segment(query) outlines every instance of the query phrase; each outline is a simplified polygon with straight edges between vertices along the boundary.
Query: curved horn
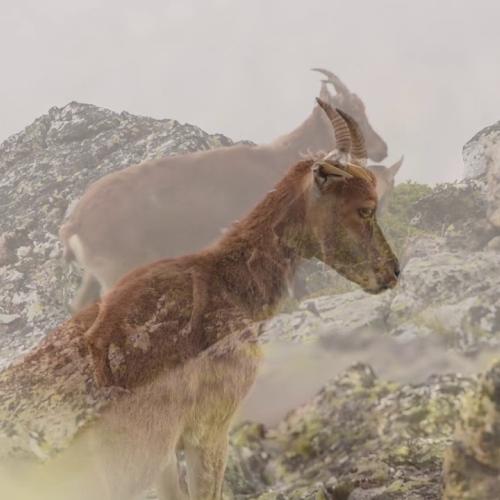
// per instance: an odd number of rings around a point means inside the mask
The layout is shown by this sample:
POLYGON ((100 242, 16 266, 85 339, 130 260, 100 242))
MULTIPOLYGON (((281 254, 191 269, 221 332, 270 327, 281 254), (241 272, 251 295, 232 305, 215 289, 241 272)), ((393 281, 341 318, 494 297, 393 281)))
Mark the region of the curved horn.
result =
POLYGON ((333 125, 335 136, 337 150, 344 153, 350 153, 352 144, 350 130, 345 120, 336 108, 318 98, 316 100, 318 104, 324 111, 333 125))
POLYGON ((316 71, 319 72, 327 77, 329 82, 333 84, 337 93, 342 94, 349 94, 350 92, 347 86, 332 72, 322 68, 312 68, 312 71, 316 71))
POLYGON ((329 91, 327 87, 327 81, 322 79, 321 83, 321 87, 319 95, 320 99, 326 102, 330 102, 331 96, 329 91))
POLYGON ((353 162, 361 166, 366 166, 367 156, 367 152, 364 137, 358 124, 350 115, 339 109, 337 109, 338 113, 341 115, 348 127, 350 132, 352 143, 351 155, 353 162))

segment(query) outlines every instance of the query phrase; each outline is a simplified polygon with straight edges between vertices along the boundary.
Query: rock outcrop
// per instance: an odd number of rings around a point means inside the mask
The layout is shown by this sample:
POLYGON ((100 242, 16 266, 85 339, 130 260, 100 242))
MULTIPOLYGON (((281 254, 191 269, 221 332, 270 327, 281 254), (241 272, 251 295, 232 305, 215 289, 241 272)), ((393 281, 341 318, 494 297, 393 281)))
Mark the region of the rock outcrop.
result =
POLYGON ((491 158, 490 154, 491 148, 500 142, 500 121, 486 127, 474 135, 463 147, 462 152, 464 163, 464 174, 465 178, 476 178, 487 173, 490 164, 491 158))
POLYGON ((496 228, 500 228, 500 140, 491 150, 491 158, 490 167, 487 174, 488 192, 487 191, 488 211, 488 221, 496 228))
MULTIPOLYGON (((446 499, 494 500, 488 493, 498 486, 498 393, 500 369, 498 363, 479 380, 452 372, 477 372, 486 354, 500 350, 500 231, 496 213, 500 208, 500 159, 492 153, 500 142, 500 125, 496 124, 474 138, 463 148, 468 172, 466 180, 437 186, 405 207, 407 219, 390 226, 404 249, 404 268, 399 288, 381 295, 367 295, 318 265, 305 274, 308 296, 299 303, 291 299, 282 312, 265 326, 262 339, 270 353, 281 350, 278 338, 303 349, 304 357, 312 354, 320 390, 310 401, 296 401, 272 423, 243 423, 233 433, 226 488, 228 498, 371 500, 412 499, 431 500, 441 498, 443 453, 450 444, 445 470, 446 499), (344 358, 372 363, 381 377, 367 364, 357 364, 344 371, 344 358), (467 394, 460 417, 461 397, 467 394)), ((44 459, 65 446, 76 432, 96 415, 115 395, 97 393, 91 382, 87 356, 74 336, 79 327, 73 322, 64 323, 66 306, 79 274, 62 263, 57 231, 62 219, 90 182, 109 172, 149 158, 232 144, 225 136, 207 134, 193 126, 117 113, 93 106, 74 103, 55 109, 0 145, 0 202, 5 216, 0 221, 0 365, 7 365, 61 323, 68 343, 63 365, 52 365, 47 355, 42 363, 48 373, 59 373, 57 388, 37 370, 38 357, 27 357, 0 374, 1 404, 0 447, 10 453, 24 453, 35 459, 44 459), (36 432, 26 422, 33 408, 40 409, 36 432)), ((311 368, 302 357, 287 365, 286 384, 296 389, 311 368)), ((270 385, 266 361, 252 398, 257 406, 267 404, 258 388, 270 385)), ((42 353, 51 348, 51 336, 42 343, 42 353)))
POLYGON ((495 228, 500 228, 500 122, 497 123, 482 130, 471 139, 463 148, 463 155, 465 166, 465 172, 466 178, 472 178, 485 177, 487 184, 487 202, 488 220, 495 228))
POLYGON ((290 312, 279 315, 269 322, 265 330, 265 335, 274 338, 278 337, 303 341, 317 337, 319 332, 328 332, 329 336, 341 335, 346 337, 364 329, 398 338, 403 342, 419 337, 438 336, 450 347, 470 354, 486 347, 490 348, 500 346, 500 273, 494 271, 500 269, 500 254, 493 250, 470 253, 466 251, 454 252, 447 248, 440 248, 433 238, 420 240, 414 244, 415 257, 410 258, 405 268, 400 286, 393 291, 376 296, 366 295, 360 290, 334 295, 322 295, 306 299, 290 312))
POLYGON ((52 108, 21 132, 10 137, 0 145, 0 209, 3 214, 0 221, 0 366, 17 354, 25 351, 64 320, 68 315, 67 305, 79 279, 79 272, 62 262, 58 231, 65 215, 91 182, 111 172, 145 160, 170 155, 232 145, 233 141, 220 134, 208 134, 196 126, 180 123, 172 119, 158 120, 134 115, 124 112, 118 113, 92 105, 73 102, 61 108, 52 108))
POLYGON ((478 386, 475 390, 470 390, 464 399, 457 425, 453 444, 447 452, 444 467, 444 475, 445 481, 443 500, 492 500, 497 499, 500 491, 500 361, 497 361, 480 379, 478 386))
POLYGON ((455 375, 432 376, 420 384, 399 384, 379 379, 368 365, 357 364, 340 375, 325 386, 311 402, 292 412, 274 428, 268 429, 260 425, 248 424, 236 429, 232 437, 233 447, 226 476, 228 498, 257 498, 261 500, 302 499, 363 500, 439 500, 441 491, 441 470, 443 453, 450 444, 460 405, 460 397, 474 386, 474 380, 455 375))

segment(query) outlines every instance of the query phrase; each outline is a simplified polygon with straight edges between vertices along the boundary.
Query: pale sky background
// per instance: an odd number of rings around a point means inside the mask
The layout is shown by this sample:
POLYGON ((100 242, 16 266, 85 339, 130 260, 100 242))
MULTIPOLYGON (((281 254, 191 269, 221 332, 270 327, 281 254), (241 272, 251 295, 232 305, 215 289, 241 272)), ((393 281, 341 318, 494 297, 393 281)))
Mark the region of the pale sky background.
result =
POLYGON ((389 163, 403 153, 407 157, 400 178, 433 183, 462 177, 461 147, 480 128, 500 120, 500 3, 496 0, 308 0, 158 0, 140 1, 120 0, 0 0, 1 73, 0 84, 0 141, 25 127, 52 106, 62 106, 72 100, 91 103, 111 109, 193 123, 210 132, 221 132, 232 138, 266 142, 296 127, 310 112, 319 89, 320 76, 309 69, 318 65, 333 70, 364 100, 373 126, 389 144, 389 163))

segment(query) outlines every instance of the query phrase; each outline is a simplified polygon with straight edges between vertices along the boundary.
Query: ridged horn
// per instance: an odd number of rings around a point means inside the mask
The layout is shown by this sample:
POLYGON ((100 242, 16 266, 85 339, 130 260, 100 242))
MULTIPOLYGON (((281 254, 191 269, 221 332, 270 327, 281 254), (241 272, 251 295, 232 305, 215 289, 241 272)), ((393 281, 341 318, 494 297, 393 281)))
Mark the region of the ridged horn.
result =
POLYGON ((328 80, 334 87, 337 93, 342 94, 349 94, 350 92, 347 86, 332 72, 328 70, 321 68, 312 68, 312 70, 320 73, 326 76, 328 80))
POLYGON ((365 141, 364 137, 358 124, 350 115, 339 109, 337 109, 338 112, 342 117, 346 123, 349 129, 352 141, 351 156, 353 162, 361 166, 366 166, 367 158, 367 153, 365 141))
POLYGON ((352 144, 350 130, 346 122, 337 109, 332 107, 331 105, 318 98, 316 100, 318 104, 324 111, 333 125, 335 136, 337 150, 344 153, 350 153, 352 144))

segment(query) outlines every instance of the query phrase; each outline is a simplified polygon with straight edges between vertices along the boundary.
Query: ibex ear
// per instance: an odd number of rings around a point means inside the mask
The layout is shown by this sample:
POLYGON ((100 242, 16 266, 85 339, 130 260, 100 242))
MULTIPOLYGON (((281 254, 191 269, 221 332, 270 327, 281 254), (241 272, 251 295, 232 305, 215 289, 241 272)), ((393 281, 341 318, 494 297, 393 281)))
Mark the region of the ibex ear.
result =
POLYGON ((392 165, 393 166, 388 167, 388 169, 393 179, 395 177, 399 170, 404 160, 404 155, 400 158, 401 159, 392 165))
POLYGON ((335 182, 339 182, 353 177, 350 173, 341 168, 326 162, 316 162, 312 168, 312 173, 314 181, 314 184, 317 194, 321 194, 330 186, 335 182))

